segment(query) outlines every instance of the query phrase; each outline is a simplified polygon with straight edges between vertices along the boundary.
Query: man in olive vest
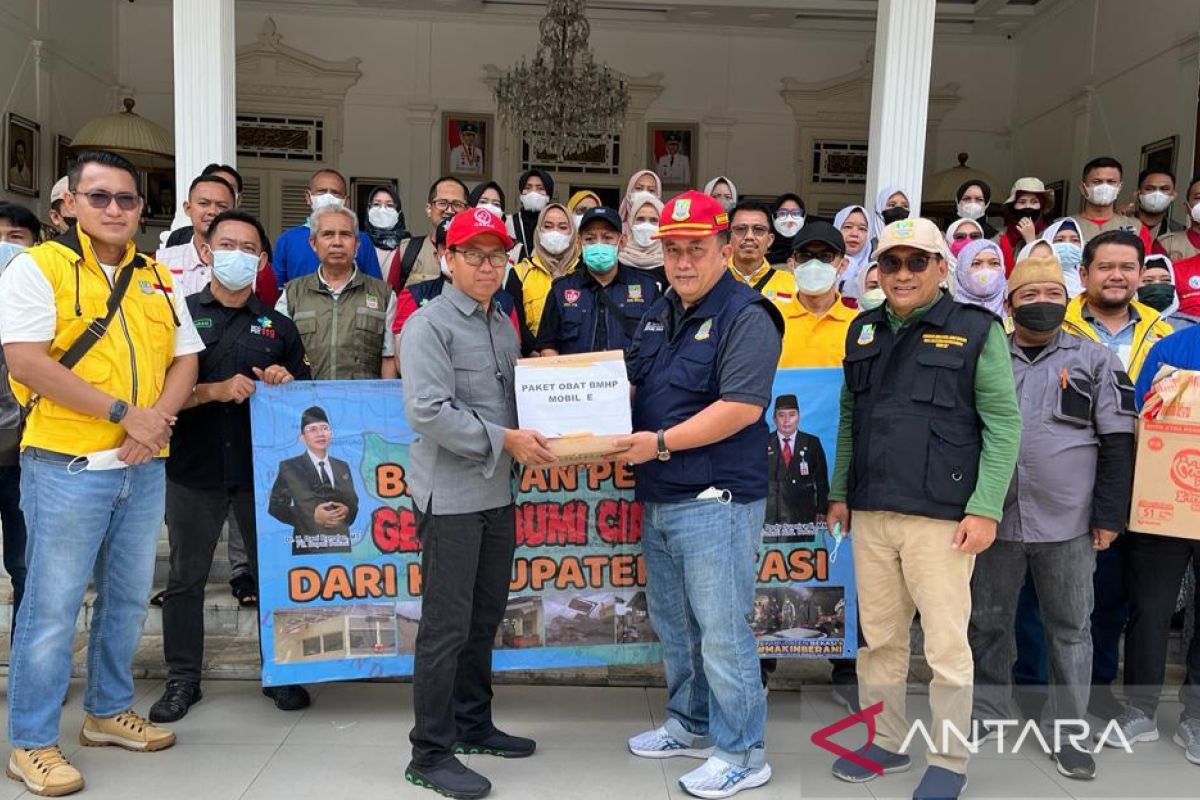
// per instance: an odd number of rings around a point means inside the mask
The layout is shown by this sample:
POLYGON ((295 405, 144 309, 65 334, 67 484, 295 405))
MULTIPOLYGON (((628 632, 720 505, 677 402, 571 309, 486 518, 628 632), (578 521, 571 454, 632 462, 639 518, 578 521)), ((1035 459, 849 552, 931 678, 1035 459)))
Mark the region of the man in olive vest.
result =
POLYGON ((114 746, 143 753, 171 747, 176 736, 133 713, 134 687, 131 667, 146 615, 165 500, 164 458, 175 416, 190 395, 197 378, 197 353, 204 349, 184 302, 177 302, 168 268, 138 254, 133 242, 142 208, 136 171, 126 159, 108 152, 84 151, 71 168, 63 212, 79 220, 77 227, 12 259, 0 281, 0 334, 16 397, 31 408, 21 443, 22 496, 28 531, 26 595, 17 621, 8 676, 10 755, 6 772, 36 794, 58 796, 82 790, 84 780, 58 747, 61 705, 70 678, 76 619, 90 578, 97 588, 87 659, 86 718, 79 738, 85 746, 114 746))
POLYGON ((363 274, 355 265, 355 253, 359 245, 357 216, 340 203, 319 208, 310 216, 311 243, 320 260, 318 268, 312 273, 288 282, 276 306, 276 310, 292 319, 301 335, 314 380, 397 378, 393 338, 390 333, 396 312, 396 296, 386 281, 363 274))
MULTIPOLYGON (((939 288, 949 269, 945 241, 932 221, 916 218, 894 222, 883 229, 875 253, 886 304, 856 317, 848 331, 837 451, 827 524, 852 534, 862 632, 867 645, 857 655, 861 706, 864 710, 882 701, 875 740, 858 753, 887 772, 905 771, 912 765, 908 755, 899 752, 907 733, 905 701, 913 610, 920 611, 926 658, 937 677, 929 689, 934 747, 927 756, 928 768, 913 798, 957 798, 965 785, 968 751, 952 730, 971 736, 973 661, 967 637, 971 608, 970 584, 975 556, 993 543, 1019 448, 1021 426, 1006 338, 997 318, 981 307, 959 304, 939 288)), ((878 776, 857 759, 839 758, 833 775, 849 782, 864 782, 878 776)))

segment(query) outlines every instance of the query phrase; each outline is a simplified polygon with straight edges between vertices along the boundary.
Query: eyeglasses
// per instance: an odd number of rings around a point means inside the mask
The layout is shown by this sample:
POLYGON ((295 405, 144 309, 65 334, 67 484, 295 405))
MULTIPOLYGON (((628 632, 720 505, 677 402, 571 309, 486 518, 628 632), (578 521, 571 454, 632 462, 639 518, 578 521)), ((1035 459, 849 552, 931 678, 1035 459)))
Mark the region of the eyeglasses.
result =
POLYGON ((790 219, 803 220, 805 216, 805 211, 799 208, 793 209, 781 209, 775 213, 775 219, 779 220, 790 219))
POLYGON ((878 258, 878 265, 882 274, 893 274, 898 273, 902 266, 912 273, 920 273, 925 271, 931 264, 933 257, 928 253, 909 256, 907 259, 898 256, 886 254, 878 258))
POLYGON ((101 190, 87 192, 74 192, 78 196, 84 196, 91 207, 98 210, 107 209, 114 200, 121 211, 130 211, 135 209, 139 202, 139 196, 134 193, 112 193, 101 190))
POLYGON ((456 200, 439 199, 432 201, 431 205, 438 210, 444 212, 448 210, 452 210, 456 213, 460 212, 468 208, 467 204, 461 201, 456 200))
POLYGON ((504 250, 486 252, 474 249, 462 250, 455 248, 451 248, 451 252, 456 252, 461 254, 468 265, 475 267, 481 266, 485 260, 494 268, 503 268, 507 263, 507 254, 504 250))
POLYGON ((758 225, 738 224, 731 227, 731 231, 734 237, 739 238, 745 238, 748 234, 752 234, 756 238, 764 238, 769 232, 769 227, 762 225, 758 225))
POLYGON ((966 239, 975 240, 982 239, 983 237, 982 233, 978 232, 965 233, 959 232, 955 232, 953 235, 953 241, 961 241, 966 239))
POLYGON ((794 261, 801 263, 811 260, 817 260, 825 264, 832 264, 840 255, 833 251, 827 250, 819 252, 815 252, 804 250, 797 250, 793 252, 794 261))

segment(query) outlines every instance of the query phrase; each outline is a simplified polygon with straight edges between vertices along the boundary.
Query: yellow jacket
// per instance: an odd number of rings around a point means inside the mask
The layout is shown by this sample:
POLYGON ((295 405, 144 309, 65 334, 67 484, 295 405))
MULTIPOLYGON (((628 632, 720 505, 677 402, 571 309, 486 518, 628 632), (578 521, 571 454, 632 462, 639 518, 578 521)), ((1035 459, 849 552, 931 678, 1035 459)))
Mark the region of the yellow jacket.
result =
MULTIPOLYGON (((553 278, 550 272, 541 262, 536 254, 529 258, 524 259, 512 269, 517 282, 515 286, 510 279, 508 288, 510 292, 523 308, 526 325, 533 336, 537 335, 546 301, 550 291, 553 278)), ((564 275, 573 272, 578 263, 577 259, 564 271, 564 275)))
MULTIPOLYGON (((1139 317, 1134 327, 1132 344, 1126 366, 1126 370, 1132 380, 1136 381, 1142 365, 1151 346, 1156 342, 1173 332, 1172 326, 1160 316, 1159 312, 1136 301, 1130 301, 1131 309, 1136 311, 1139 317)), ((1099 342, 1102 341, 1091 324, 1083 316, 1085 296, 1081 294, 1072 299, 1068 305, 1063 327, 1067 332, 1099 342)))
MULTIPOLYGON (((143 255, 135 265, 136 248, 130 242, 117 268, 137 270, 107 331, 73 368, 73 372, 98 389, 133 406, 149 407, 159 399, 164 386, 166 373, 173 360, 176 325, 170 269, 143 255)), ((73 233, 26 250, 45 276, 54 293, 57 317, 49 355, 58 360, 94 319, 104 318, 111 287, 86 234, 76 228, 73 233)), ((121 426, 82 414, 40 396, 27 419, 21 448, 36 447, 73 456, 118 447, 125 437, 121 426)), ((18 402, 27 405, 33 391, 9 377, 18 402)))
POLYGON ((732 259, 728 262, 728 269, 735 279, 744 284, 759 291, 762 295, 773 302, 782 313, 793 303, 796 292, 794 276, 790 272, 772 267, 765 260, 760 268, 748 277, 742 274, 733 264, 732 259))

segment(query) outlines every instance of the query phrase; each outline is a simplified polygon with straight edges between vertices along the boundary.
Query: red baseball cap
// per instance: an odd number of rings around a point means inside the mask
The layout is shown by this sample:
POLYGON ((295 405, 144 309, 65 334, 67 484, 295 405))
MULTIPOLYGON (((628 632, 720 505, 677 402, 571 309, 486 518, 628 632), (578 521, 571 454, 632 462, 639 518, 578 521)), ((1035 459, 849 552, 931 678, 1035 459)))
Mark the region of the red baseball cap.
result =
POLYGON ((723 206, 714 198, 699 191, 689 190, 668 201, 662 210, 658 231, 652 238, 659 239, 670 237, 701 238, 715 235, 729 227, 729 217, 723 206))
POLYGON ((514 243, 506 228, 503 218, 484 208, 469 208, 454 215, 446 234, 446 243, 448 247, 453 248, 483 235, 494 235, 501 239, 506 250, 511 249, 514 243))

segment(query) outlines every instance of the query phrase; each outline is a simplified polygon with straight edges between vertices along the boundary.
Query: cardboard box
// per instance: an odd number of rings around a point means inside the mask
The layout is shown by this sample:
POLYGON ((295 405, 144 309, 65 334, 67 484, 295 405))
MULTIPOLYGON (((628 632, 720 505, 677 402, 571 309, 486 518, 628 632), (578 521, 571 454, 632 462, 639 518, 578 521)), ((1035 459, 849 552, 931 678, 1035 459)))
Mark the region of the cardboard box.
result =
POLYGON ((1138 441, 1129 531, 1193 539, 1200 539, 1200 424, 1142 419, 1138 423, 1138 441))

